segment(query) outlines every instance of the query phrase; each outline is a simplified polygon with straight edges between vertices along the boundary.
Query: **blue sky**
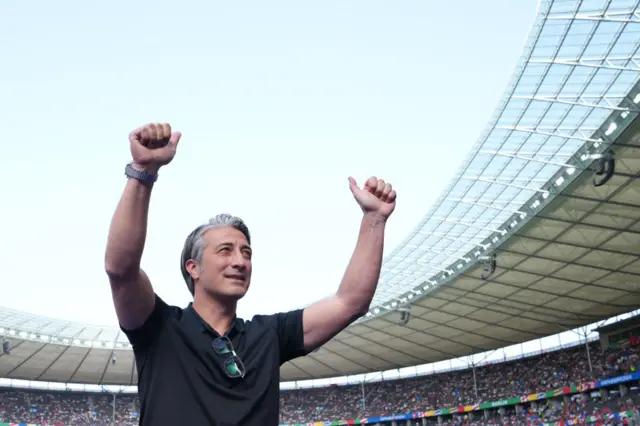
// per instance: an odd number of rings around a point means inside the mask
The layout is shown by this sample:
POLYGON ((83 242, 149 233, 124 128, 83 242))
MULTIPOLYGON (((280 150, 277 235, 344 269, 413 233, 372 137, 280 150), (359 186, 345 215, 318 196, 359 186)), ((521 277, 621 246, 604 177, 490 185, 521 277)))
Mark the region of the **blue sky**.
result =
POLYGON ((3 166, 0 170, 2 213, 0 224, 0 305, 54 317, 113 326, 117 323, 102 262, 109 222, 125 183, 124 167, 130 158, 127 137, 130 130, 149 121, 167 121, 184 134, 174 162, 162 170, 152 200, 147 248, 142 262, 158 293, 169 303, 184 306, 191 300, 179 271, 179 256, 186 234, 211 216, 224 211, 244 217, 254 236, 254 273, 252 287, 238 309, 244 317, 303 306, 336 290, 355 243, 361 214, 348 189, 347 177, 352 174, 360 183, 372 174, 389 180, 398 191, 398 206, 388 225, 386 248, 389 252, 419 220, 453 176, 490 117, 514 69, 535 14, 536 2, 507 0, 442 2, 427 1, 263 2, 144 1, 97 3, 74 1, 0 2, 0 122, 3 166))

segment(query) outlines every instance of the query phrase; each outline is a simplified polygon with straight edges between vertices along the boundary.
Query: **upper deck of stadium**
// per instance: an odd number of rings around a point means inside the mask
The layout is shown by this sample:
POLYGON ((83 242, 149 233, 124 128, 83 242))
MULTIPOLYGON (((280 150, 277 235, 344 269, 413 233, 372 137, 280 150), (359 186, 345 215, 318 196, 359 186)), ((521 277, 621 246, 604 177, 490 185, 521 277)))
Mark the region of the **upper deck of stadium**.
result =
MULTIPOLYGON (((558 0, 542 2, 513 76, 489 124, 449 185, 428 213, 398 247, 385 258, 379 286, 370 313, 316 352, 282 366, 282 381, 356 374, 411 366, 474 354, 553 334, 636 309, 640 304, 640 118, 640 0, 558 0), (591 169, 598 154, 613 158, 616 171, 606 183, 595 188, 591 169), (497 267, 486 280, 481 277, 485 263, 495 253, 497 267)), ((133 354, 124 334, 114 327, 99 327, 33 315, 7 308, 0 309, 0 333, 11 342, 11 356, 1 356, 0 377, 44 381, 129 385, 137 383, 133 354), (115 351, 118 363, 110 362, 115 351)), ((460 119, 473 105, 462 105, 460 119)))

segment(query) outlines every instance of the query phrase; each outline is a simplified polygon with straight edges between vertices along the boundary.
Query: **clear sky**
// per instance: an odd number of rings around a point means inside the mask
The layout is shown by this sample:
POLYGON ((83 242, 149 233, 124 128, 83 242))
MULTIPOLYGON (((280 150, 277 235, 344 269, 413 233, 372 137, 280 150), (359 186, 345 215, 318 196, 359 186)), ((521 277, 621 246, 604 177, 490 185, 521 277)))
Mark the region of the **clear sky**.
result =
POLYGON ((168 303, 185 306, 191 299, 179 271, 179 254, 189 231, 217 213, 226 212, 243 217, 253 233, 254 273, 250 292, 238 307, 244 317, 302 306, 335 292, 354 246, 361 214, 347 187, 350 174, 360 183, 371 174, 389 180, 398 191, 398 205, 388 227, 386 251, 393 249, 422 217, 452 177, 487 123, 511 76, 536 12, 535 0, 388 1, 308 2, 291 1, 245 2, 166 1, 104 2, 35 0, 0 2, 0 128, 3 164, 0 170, 0 305, 44 315, 97 324, 117 325, 102 261, 110 219, 125 183, 124 167, 130 158, 127 136, 132 129, 150 121, 167 121, 184 134, 174 162, 162 170, 153 195, 147 244, 143 264, 157 291, 168 303))

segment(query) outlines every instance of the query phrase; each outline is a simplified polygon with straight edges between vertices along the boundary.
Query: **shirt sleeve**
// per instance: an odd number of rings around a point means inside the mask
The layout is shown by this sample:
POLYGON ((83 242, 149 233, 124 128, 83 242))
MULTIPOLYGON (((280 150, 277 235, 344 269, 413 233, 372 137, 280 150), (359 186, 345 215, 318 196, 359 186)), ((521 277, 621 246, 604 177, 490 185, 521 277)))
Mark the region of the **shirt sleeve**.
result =
POLYGON ((145 351, 153 346, 161 332, 170 312, 170 308, 156 293, 154 308, 152 312, 142 326, 138 327, 137 329, 129 330, 120 326, 121 330, 124 332, 135 351, 145 351))
POLYGON ((300 309, 287 312, 275 314, 277 334, 279 343, 280 361, 281 365, 291 360, 308 354, 304 347, 303 309, 300 309))

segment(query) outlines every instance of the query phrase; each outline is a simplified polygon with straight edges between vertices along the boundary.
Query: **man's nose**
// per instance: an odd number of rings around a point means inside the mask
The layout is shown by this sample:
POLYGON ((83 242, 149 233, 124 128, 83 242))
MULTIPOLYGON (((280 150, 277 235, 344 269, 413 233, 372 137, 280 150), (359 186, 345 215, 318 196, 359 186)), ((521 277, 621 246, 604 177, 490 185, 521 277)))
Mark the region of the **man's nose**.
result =
POLYGON ((246 269, 247 265, 246 266, 247 261, 246 259, 241 252, 235 252, 233 257, 232 260, 232 267, 236 268, 237 269, 242 269, 242 270, 246 269))

